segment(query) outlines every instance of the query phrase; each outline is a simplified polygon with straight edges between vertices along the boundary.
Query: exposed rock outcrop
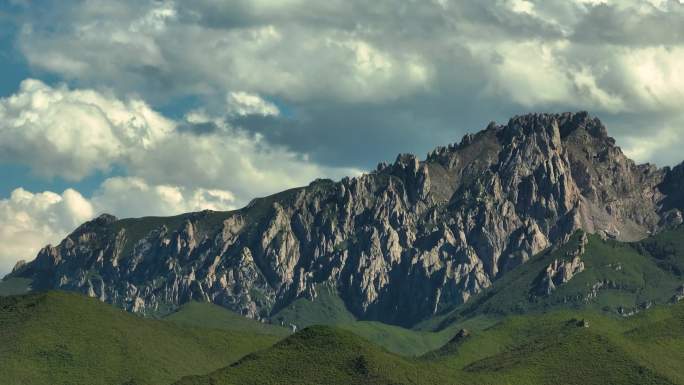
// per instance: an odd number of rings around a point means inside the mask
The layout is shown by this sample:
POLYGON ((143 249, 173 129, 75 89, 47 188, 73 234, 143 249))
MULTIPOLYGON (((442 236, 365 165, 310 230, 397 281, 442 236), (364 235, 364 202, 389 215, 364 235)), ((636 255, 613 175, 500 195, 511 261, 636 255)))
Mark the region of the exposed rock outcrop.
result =
POLYGON ((672 298, 671 302, 676 303, 681 301, 684 300, 684 285, 681 285, 675 292, 675 293, 672 298))
MULTIPOLYGON (((106 214, 81 226, 58 245, 42 249, 35 260, 14 270, 13 275, 34 278, 34 287, 76 290, 136 312, 166 311, 192 299, 210 301, 256 319, 267 318, 297 298, 316 298, 316 285, 325 284, 335 286, 350 310, 362 318, 409 325, 445 308, 460 304, 491 285, 492 281, 552 245, 564 242, 578 229, 623 240, 637 240, 681 219, 680 168, 671 169, 636 164, 624 156, 599 120, 583 113, 521 115, 503 125, 490 124, 483 132, 465 136, 460 143, 436 149, 423 162, 412 155, 400 155, 392 165, 382 164, 372 173, 339 181, 317 180, 310 185, 252 201, 246 208, 231 212, 200 212, 169 218, 116 219, 106 214)), ((581 253, 548 266, 546 291, 570 279, 582 269, 581 253)))
POLYGON ((573 250, 567 252, 568 261, 556 259, 542 271, 536 281, 535 292, 542 295, 550 295, 558 287, 570 281, 576 275, 585 269, 584 262, 580 259, 584 255, 586 246, 588 242, 588 238, 586 233, 582 233, 577 245, 573 250))

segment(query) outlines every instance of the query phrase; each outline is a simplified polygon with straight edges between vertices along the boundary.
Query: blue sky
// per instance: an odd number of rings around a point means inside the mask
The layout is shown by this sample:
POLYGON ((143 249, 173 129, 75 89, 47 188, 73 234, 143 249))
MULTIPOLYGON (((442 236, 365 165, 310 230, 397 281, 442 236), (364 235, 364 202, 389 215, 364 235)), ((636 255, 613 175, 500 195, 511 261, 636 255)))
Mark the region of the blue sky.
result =
POLYGON ((256 0, 142 1, 68 0, 52 3, 24 0, 0 2, 0 274, 8 271, 17 259, 31 259, 44 244, 57 242, 80 223, 104 211, 119 216, 168 215, 207 208, 221 210, 239 207, 253 198, 307 183, 314 178, 356 175, 405 151, 423 155, 434 147, 458 141, 465 134, 520 113, 587 110, 602 119, 625 152, 637 161, 671 166, 682 161, 684 80, 684 6, 680 1, 642 0, 500 0, 484 2, 440 0, 411 2, 397 0, 357 1, 256 0))

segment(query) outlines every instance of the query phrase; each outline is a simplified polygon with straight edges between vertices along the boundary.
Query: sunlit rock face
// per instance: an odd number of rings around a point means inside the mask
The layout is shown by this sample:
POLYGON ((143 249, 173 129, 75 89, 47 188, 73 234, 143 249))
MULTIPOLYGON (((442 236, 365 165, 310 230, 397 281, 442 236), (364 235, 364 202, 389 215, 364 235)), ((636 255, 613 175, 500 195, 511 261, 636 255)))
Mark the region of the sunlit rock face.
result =
MULTIPOLYGON (((336 182, 320 179, 307 186, 252 201, 246 208, 231 212, 198 212, 175 217, 118 220, 106 214, 81 226, 57 246, 44 248, 32 262, 18 266, 13 275, 34 278, 34 287, 76 290, 135 312, 167 312, 190 300, 210 301, 256 319, 266 318, 299 297, 316 298, 319 284, 336 287, 349 309, 361 318, 410 325, 448 307, 461 304, 540 251, 566 241, 578 229, 629 242, 681 222, 683 167, 659 169, 651 165, 637 165, 625 156, 599 120, 583 113, 535 114, 514 117, 505 125, 490 124, 483 132, 465 136, 460 143, 435 149, 423 162, 412 155, 399 155, 393 164, 381 164, 369 174, 336 182)), ((572 259, 549 268, 549 282, 555 285, 581 271, 581 261, 572 259)))

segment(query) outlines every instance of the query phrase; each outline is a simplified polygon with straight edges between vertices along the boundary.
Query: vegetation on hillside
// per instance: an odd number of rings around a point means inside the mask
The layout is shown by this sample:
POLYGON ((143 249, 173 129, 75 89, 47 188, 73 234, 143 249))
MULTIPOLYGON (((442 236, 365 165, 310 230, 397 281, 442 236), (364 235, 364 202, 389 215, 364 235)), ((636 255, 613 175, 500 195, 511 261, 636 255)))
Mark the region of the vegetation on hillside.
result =
POLYGON ((151 384, 167 384, 185 375, 205 373, 231 363, 248 353, 267 347, 277 341, 278 337, 253 333, 180 326, 175 323, 141 318, 90 298, 75 294, 62 292, 49 292, 22 296, 0 297, 0 383, 10 385, 37 385, 82 384, 86 385, 151 384))
POLYGON ((684 228, 680 227, 634 243, 623 243, 612 240, 603 240, 595 235, 589 235, 585 253, 581 256, 585 269, 547 295, 536 291, 539 277, 554 260, 567 260, 568 251, 576 248, 582 234, 578 232, 566 245, 541 253, 496 281, 492 287, 474 298, 464 305, 419 324, 418 329, 438 330, 473 317, 501 318, 509 315, 545 312, 561 309, 591 309, 620 317, 632 315, 658 304, 667 304, 672 302, 675 295, 684 283, 684 228))
POLYGON ((408 358, 395 355, 348 331, 329 326, 314 326, 292 336, 266 350, 252 354, 232 365, 204 376, 188 376, 176 385, 258 384, 262 385, 297 384, 307 385, 324 384, 540 384, 684 384, 684 374, 680 368, 684 358, 684 304, 654 309, 629 319, 619 319, 592 311, 561 311, 538 315, 514 316, 486 330, 469 333, 464 337, 455 339, 446 347, 419 358, 408 358))

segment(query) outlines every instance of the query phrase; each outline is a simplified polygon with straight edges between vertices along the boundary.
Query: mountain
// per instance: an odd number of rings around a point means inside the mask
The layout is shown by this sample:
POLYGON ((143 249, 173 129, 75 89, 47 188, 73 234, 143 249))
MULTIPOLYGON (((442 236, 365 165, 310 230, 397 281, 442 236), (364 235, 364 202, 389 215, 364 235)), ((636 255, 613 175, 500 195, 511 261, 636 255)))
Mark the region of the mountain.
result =
POLYGON ((684 380, 681 363, 684 359, 684 304, 653 309, 630 319, 618 319, 593 312, 558 311, 541 315, 511 317, 484 331, 462 331, 444 347, 419 358, 405 358, 390 353, 351 333, 334 327, 322 326, 310 327, 264 350, 251 354, 231 365, 208 374, 183 378, 175 385, 219 385, 238 384, 280 385, 293 384, 312 385, 344 384, 405 385, 510 384, 598 384, 683 384, 684 380))
MULTIPOLYGON (((492 286, 454 310, 432 317, 411 330, 375 322, 320 318, 309 322, 336 322, 334 327, 313 326, 290 336, 288 328, 256 322, 209 303, 189 302, 160 320, 145 319, 101 303, 96 299, 65 292, 50 292, 0 298, 0 371, 3 384, 91 384, 102 383, 125 384, 253 384, 499 384, 609 383, 618 384, 683 384, 684 320, 684 225, 635 242, 621 242, 578 231, 563 245, 546 250, 494 282, 492 286)), ((308 307, 338 306, 331 291, 321 290, 316 301, 303 301, 308 307)), ((302 321, 313 310, 301 310, 302 321)), ((4 281, 18 287, 21 282, 4 281)))
POLYGON ((240 332, 180 325, 173 322, 145 319, 87 297, 73 293, 49 292, 9 297, 0 297, 0 383, 10 385, 71 385, 168 384, 185 375, 205 373, 227 365, 252 352, 273 345, 280 337, 250 331, 242 326, 240 332))
MULTIPOLYGON (((514 117, 505 126, 492 123, 476 135, 466 135, 460 143, 436 149, 422 162, 412 155, 399 155, 393 164, 380 164, 372 173, 339 181, 316 180, 308 186, 253 200, 246 208, 230 212, 206 211, 165 218, 118 219, 106 214, 82 225, 58 245, 45 247, 32 262, 18 264, 8 278, 30 279, 33 290, 61 289, 77 291, 140 314, 166 314, 191 301, 211 302, 254 319, 288 321, 301 312, 409 326, 463 306, 535 256, 566 244, 580 230, 607 240, 634 242, 682 224, 684 164, 671 169, 636 164, 625 156, 599 120, 582 112, 557 114, 533 114, 514 117), (328 309, 307 307, 303 302, 329 295, 328 309)), ((548 276, 539 278, 539 296, 585 268, 579 254, 562 258, 548 268, 548 276)))

